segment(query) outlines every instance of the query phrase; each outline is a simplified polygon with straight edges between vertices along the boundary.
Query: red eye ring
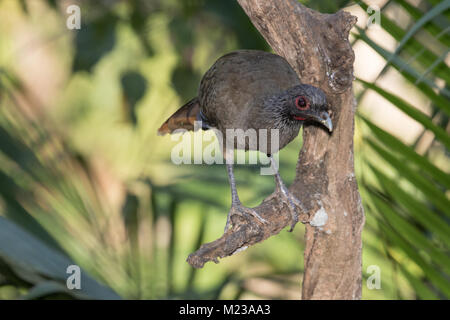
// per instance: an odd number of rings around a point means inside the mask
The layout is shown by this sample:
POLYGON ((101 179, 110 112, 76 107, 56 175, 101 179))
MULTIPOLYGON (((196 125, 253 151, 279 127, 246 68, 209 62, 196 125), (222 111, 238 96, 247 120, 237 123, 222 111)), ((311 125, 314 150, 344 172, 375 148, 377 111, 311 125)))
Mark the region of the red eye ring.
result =
POLYGON ((302 96, 298 96, 295 100, 295 105, 297 108, 298 109, 303 111, 304 110, 308 110, 310 107, 310 103, 308 99, 306 97, 302 96))

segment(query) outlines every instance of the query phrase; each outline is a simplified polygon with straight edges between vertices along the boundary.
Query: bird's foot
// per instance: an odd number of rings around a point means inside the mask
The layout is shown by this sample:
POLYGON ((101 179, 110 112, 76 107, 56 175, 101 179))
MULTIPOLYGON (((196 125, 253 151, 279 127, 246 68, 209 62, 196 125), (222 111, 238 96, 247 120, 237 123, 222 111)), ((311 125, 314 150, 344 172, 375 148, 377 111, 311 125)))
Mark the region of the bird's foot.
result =
POLYGON ((292 232, 295 226, 299 220, 299 215, 298 210, 303 208, 303 206, 301 202, 283 185, 282 184, 281 188, 277 188, 277 190, 272 194, 271 198, 275 198, 279 201, 280 201, 288 207, 291 215, 291 225, 289 231, 290 232, 292 232))
POLYGON ((227 216, 227 220, 226 225, 224 231, 225 232, 228 230, 231 224, 231 217, 235 215, 237 215, 247 220, 254 219, 260 224, 264 224, 268 222, 260 216, 254 209, 250 208, 248 208, 240 204, 233 204, 227 216))

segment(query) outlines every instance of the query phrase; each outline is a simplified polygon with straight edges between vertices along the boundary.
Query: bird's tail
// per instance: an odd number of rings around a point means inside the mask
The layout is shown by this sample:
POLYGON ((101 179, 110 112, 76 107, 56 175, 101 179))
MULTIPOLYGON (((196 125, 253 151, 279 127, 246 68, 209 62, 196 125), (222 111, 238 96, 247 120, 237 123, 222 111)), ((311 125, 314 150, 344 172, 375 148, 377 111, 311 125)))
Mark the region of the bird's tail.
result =
POLYGON ((179 109, 164 122, 158 130, 158 135, 164 135, 168 133, 172 133, 175 129, 184 129, 192 131, 194 130, 194 123, 199 119, 200 113, 200 105, 197 97, 191 100, 179 109))

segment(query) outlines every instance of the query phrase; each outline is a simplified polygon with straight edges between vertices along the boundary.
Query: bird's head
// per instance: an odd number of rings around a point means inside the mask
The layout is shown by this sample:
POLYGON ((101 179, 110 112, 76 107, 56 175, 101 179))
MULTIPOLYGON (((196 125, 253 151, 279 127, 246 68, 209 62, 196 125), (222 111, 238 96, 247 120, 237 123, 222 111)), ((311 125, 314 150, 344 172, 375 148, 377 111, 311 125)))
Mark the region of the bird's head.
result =
POLYGON ((289 117, 295 121, 310 121, 319 123, 327 128, 331 132, 333 129, 332 122, 327 109, 329 109, 324 92, 320 89, 311 85, 301 84, 288 89, 283 100, 284 104, 285 116, 289 117))

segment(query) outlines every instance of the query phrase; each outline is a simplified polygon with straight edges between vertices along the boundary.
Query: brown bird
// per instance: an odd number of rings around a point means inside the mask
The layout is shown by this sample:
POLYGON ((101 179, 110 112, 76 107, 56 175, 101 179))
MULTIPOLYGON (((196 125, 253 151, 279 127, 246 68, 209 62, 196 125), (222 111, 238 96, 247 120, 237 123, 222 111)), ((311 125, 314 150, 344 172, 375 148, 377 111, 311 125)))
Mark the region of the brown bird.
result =
POLYGON ((332 126, 325 95, 321 89, 301 83, 296 73, 284 58, 275 54, 260 51, 240 50, 225 55, 218 59, 202 78, 197 96, 179 109, 159 128, 158 134, 172 133, 176 129, 194 130, 195 121, 201 121, 201 129, 215 129, 222 134, 223 140, 232 143, 222 145, 231 187, 232 205, 227 217, 225 232, 230 225, 231 217, 236 214, 248 219, 253 216, 260 224, 266 222, 255 210, 243 206, 238 196, 233 170, 234 149, 258 150, 267 154, 270 158, 275 177, 276 189, 274 194, 288 206, 292 217, 291 231, 298 220, 297 206, 302 207, 300 201, 288 191, 278 172, 276 163, 272 155, 295 138, 304 122, 316 122, 322 124, 331 132, 332 126), (253 142, 248 139, 237 139, 229 133, 235 134, 236 129, 248 130, 253 128, 257 133, 261 129, 267 130, 267 143, 261 140, 258 134, 253 142), (272 137, 278 138, 278 144, 273 142, 272 137))

